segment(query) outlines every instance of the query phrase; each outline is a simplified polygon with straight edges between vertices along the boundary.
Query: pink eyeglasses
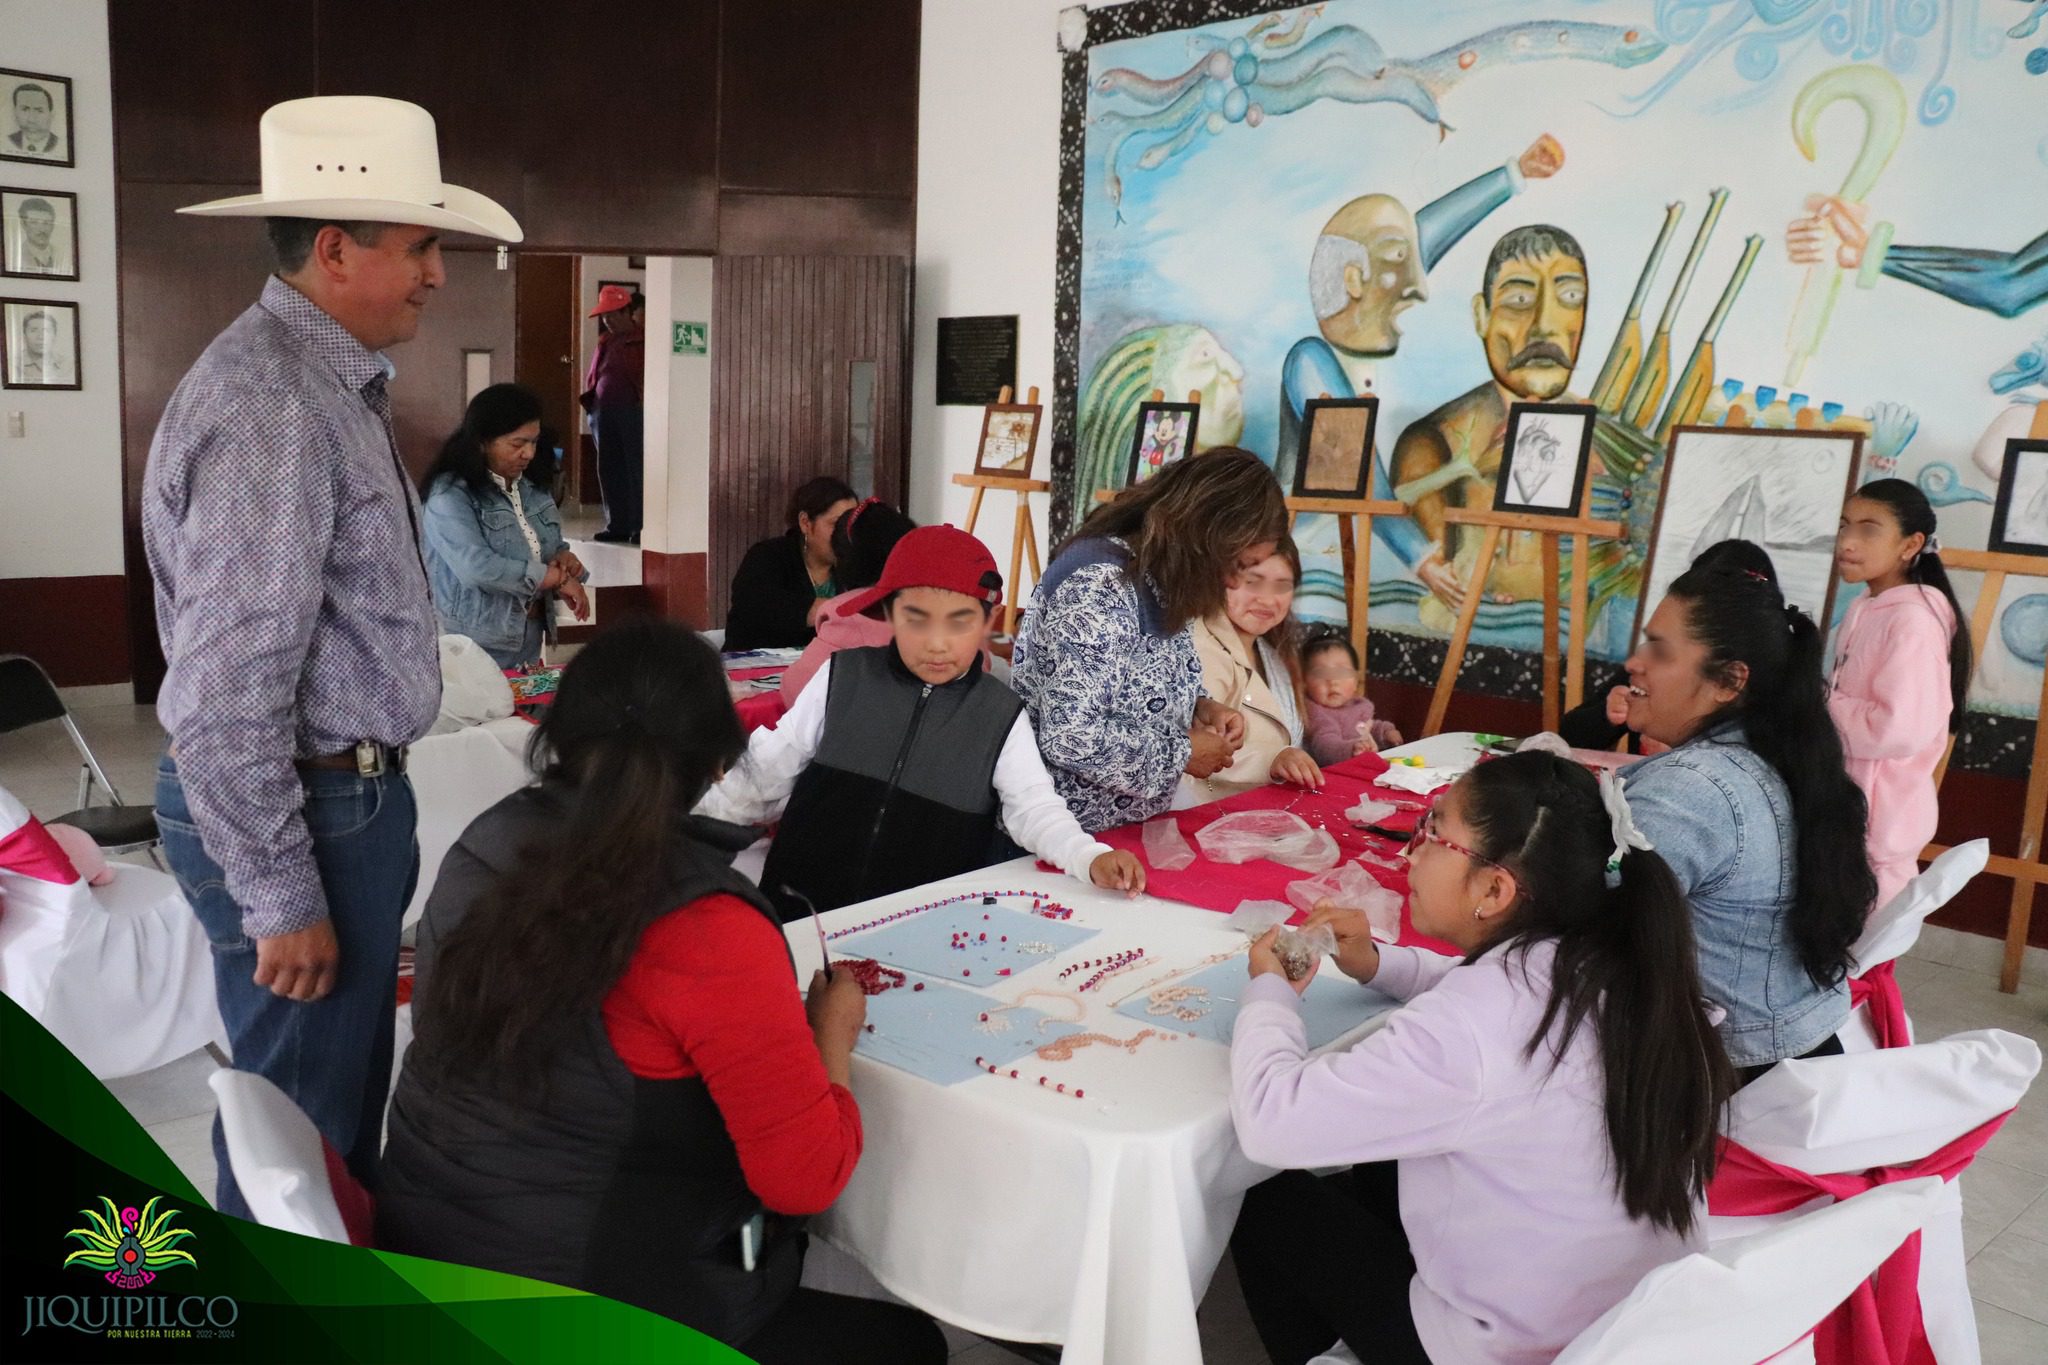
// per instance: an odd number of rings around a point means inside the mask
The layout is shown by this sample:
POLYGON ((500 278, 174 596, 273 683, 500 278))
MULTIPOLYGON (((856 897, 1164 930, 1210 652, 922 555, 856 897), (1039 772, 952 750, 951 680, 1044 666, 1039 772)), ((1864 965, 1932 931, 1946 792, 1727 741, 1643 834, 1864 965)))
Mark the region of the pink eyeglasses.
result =
POLYGON ((1437 844, 1478 863, 1499 867, 1499 863, 1436 833, 1434 829, 1434 808, 1420 817, 1405 851, 1406 855, 1412 857, 1424 842, 1437 844))

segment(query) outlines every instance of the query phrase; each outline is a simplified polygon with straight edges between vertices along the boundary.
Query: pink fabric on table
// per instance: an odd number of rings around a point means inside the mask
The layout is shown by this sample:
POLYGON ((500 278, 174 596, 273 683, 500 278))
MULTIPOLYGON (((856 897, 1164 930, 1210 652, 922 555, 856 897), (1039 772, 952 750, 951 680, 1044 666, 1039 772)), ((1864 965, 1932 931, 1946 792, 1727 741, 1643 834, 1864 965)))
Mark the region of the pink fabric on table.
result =
POLYGON ((751 667, 728 671, 727 676, 730 681, 739 682, 751 681, 778 675, 785 670, 781 665, 768 665, 751 667))
MULTIPOLYGON (((1401 843, 1353 827, 1343 813, 1364 799, 1416 803, 1414 795, 1372 785, 1390 764, 1377 754, 1364 754, 1324 769, 1326 784, 1320 793, 1278 784, 1247 791, 1214 802, 1158 817, 1175 819, 1197 856, 1193 865, 1174 873, 1147 866, 1147 892, 1165 899, 1227 913, 1244 900, 1285 900, 1285 886, 1314 874, 1263 859, 1237 864, 1221 864, 1204 856, 1194 835, 1204 826, 1226 814, 1252 810, 1288 810, 1332 834, 1345 861, 1356 859, 1362 850, 1389 857, 1401 851, 1401 843)), ((1112 847, 1130 852, 1143 860, 1142 822, 1105 831, 1097 836, 1112 847)), ((1454 955, 1453 946, 1415 933, 1404 902, 1400 943, 1454 955)), ((1407 895, 1406 867, 1387 869, 1369 861, 1362 864, 1381 885, 1407 895)), ((1379 823, 1389 828, 1411 831, 1421 812, 1400 809, 1379 823)), ((1297 911, 1289 922, 1302 922, 1307 913, 1297 911)))
MULTIPOLYGON (((1920 1160, 1863 1171, 1817 1174, 1780 1165, 1724 1138, 1719 1141, 1716 1169, 1707 1191, 1709 1212, 1724 1216, 1757 1216, 1788 1211, 1823 1193, 1841 1201, 1884 1184, 1930 1176, 1951 1180, 1966 1168, 2012 1113, 2007 1110, 1920 1160)), ((1822 1365, 1936 1365, 1925 1329, 1919 1297, 1920 1232, 1915 1232, 1841 1305, 1821 1321, 1815 1333, 1815 1356, 1822 1365)))
POLYGON ((787 711, 779 692, 766 692, 743 698, 735 703, 735 709, 747 734, 762 728, 773 728, 787 711))

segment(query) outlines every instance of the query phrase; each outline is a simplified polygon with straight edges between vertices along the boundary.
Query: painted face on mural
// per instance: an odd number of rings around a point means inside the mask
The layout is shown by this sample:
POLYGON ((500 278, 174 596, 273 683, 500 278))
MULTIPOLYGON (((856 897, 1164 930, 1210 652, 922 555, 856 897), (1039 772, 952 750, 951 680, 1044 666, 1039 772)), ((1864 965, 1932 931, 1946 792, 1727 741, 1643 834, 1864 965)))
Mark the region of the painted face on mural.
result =
POLYGON ((1484 344, 1494 381, 1520 399, 1543 401, 1565 392, 1578 356, 1587 302, 1587 270, 1579 256, 1552 249, 1506 259, 1495 274, 1490 291, 1474 298, 1475 326, 1484 344))
POLYGON ((1399 200, 1381 193, 1350 200, 1324 227, 1311 263, 1311 294, 1323 336, 1334 345, 1365 355, 1387 355, 1397 350, 1400 338, 1395 315, 1428 297, 1415 217, 1399 200))

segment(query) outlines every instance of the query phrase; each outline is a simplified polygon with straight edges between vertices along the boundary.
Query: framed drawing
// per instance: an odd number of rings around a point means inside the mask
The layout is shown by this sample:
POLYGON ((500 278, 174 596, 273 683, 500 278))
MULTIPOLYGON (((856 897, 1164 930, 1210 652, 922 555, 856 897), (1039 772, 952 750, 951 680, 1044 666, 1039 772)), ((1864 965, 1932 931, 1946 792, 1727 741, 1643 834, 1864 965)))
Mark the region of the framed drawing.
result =
POLYGON ((67 167, 74 166, 71 79, 59 76, 0 68, 0 160, 67 167))
POLYGON ((1139 408, 1125 486, 1135 485, 1150 479, 1168 465, 1178 461, 1193 451, 1200 406, 1194 403, 1146 402, 1139 408))
POLYGON ((80 390, 77 303, 11 298, 0 300, 0 380, 8 389, 80 390))
POLYGON ((1648 546, 1635 632, 1697 555, 1719 541, 1738 538, 1752 541, 1770 553, 1786 602, 1805 611, 1826 630, 1836 585, 1834 546, 1841 510, 1856 483, 1863 441, 1859 433, 1816 430, 1679 426, 1671 432, 1662 492, 1648 546))
POLYGON ((2022 438, 2007 440, 1987 546, 1993 552, 2048 557, 2048 440, 2022 438))
POLYGON ((1493 510, 1570 518, 1581 514, 1596 413, 1594 405, 1518 401, 1511 406, 1496 482, 1493 510))
POLYGON ((1043 410, 1041 404, 991 404, 985 406, 983 423, 974 472, 978 475, 1029 478, 1043 410))
POLYGON ((76 196, 68 193, 0 186, 0 276, 78 281, 78 233, 76 217, 76 196))
POLYGON ((1379 398, 1375 396, 1343 399, 1311 399, 1305 403, 1300 449, 1295 464, 1293 495, 1299 497, 1364 498, 1369 480, 1379 398))

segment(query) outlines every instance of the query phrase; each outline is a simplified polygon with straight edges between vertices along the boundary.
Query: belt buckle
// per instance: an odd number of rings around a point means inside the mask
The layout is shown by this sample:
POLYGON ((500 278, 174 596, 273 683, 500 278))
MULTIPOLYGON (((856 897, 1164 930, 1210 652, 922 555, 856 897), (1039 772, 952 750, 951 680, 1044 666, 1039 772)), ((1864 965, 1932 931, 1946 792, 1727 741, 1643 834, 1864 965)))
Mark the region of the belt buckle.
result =
POLYGON ((354 750, 356 771, 360 777, 369 778, 383 776, 385 769, 383 747, 372 741, 365 740, 358 743, 354 750))

